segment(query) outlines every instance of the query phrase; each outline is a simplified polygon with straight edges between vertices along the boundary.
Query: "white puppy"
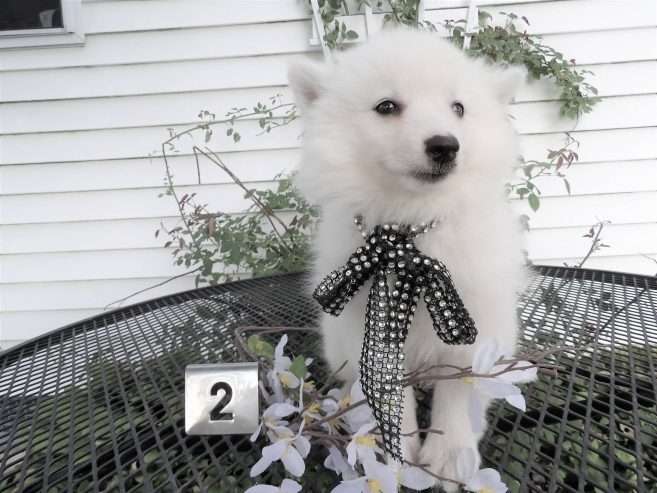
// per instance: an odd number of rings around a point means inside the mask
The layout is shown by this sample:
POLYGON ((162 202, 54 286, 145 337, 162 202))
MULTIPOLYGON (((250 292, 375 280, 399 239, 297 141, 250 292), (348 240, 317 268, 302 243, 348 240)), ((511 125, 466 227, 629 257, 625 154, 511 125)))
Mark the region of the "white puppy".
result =
MULTIPOLYGON (((524 77, 524 71, 495 69, 471 58, 433 33, 397 30, 382 33, 365 44, 343 52, 335 64, 299 63, 289 68, 290 83, 303 116, 305 128, 302 163, 296 182, 309 199, 322 207, 322 219, 316 240, 315 282, 342 265, 363 240, 353 223, 354 214, 361 214, 367 227, 388 222, 414 224, 438 220, 438 226, 415 240, 420 251, 443 262, 451 272, 454 283, 479 330, 477 341, 495 338, 509 355, 516 345, 516 296, 524 280, 520 227, 505 198, 503 186, 519 156, 518 140, 507 115, 507 106, 524 77)), ((454 478, 456 450, 466 447, 476 448, 480 436, 473 433, 468 416, 469 383, 449 379, 435 384, 431 427, 443 430, 443 435, 430 434, 422 445, 417 438, 403 439, 404 458, 430 464, 435 474, 454 478)), ((348 365, 341 375, 356 380, 364 327, 365 306, 370 285, 368 281, 337 318, 325 314, 321 320, 326 358, 334 370, 347 360, 348 365)), ((410 329, 405 348, 406 371, 438 363, 469 367, 477 345, 445 345, 437 336, 422 300, 410 329)), ((405 389, 402 432, 417 430, 413 389, 405 389)))

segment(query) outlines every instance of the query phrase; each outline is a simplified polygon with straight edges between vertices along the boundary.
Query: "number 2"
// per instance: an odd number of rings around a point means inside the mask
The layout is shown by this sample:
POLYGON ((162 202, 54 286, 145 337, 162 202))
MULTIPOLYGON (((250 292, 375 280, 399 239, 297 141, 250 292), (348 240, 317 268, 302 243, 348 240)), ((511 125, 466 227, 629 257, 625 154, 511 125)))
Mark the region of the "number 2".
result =
POLYGON ((233 414, 229 412, 221 412, 230 402, 232 398, 232 388, 227 382, 217 382, 211 387, 210 394, 212 396, 216 396, 220 390, 224 390, 224 395, 217 404, 210 412, 210 421, 225 421, 233 419, 233 414))

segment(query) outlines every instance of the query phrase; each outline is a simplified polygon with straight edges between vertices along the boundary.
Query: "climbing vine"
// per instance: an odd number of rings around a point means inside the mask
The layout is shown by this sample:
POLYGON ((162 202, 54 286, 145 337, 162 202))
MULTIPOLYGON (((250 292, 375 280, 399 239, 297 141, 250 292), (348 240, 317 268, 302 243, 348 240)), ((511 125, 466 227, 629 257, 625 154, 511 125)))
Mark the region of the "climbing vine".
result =
MULTIPOLYGON (((200 123, 177 133, 172 130, 167 140, 162 143, 161 152, 166 172, 164 197, 175 199, 180 219, 179 225, 172 228, 162 225, 155 234, 167 237, 165 246, 170 248, 176 264, 188 268, 182 275, 193 275, 197 283, 216 283, 232 279, 245 273, 256 276, 305 269, 309 263, 309 237, 319 216, 317 209, 303 199, 292 185, 289 176, 274 177, 275 186, 253 186, 242 181, 208 145, 222 134, 236 144, 242 140, 238 122, 249 119, 258 121, 260 133, 268 133, 293 122, 298 117, 293 103, 283 103, 279 94, 264 102, 258 102, 251 108, 233 108, 220 119, 207 109, 199 113, 200 123), (181 138, 196 136, 204 143, 193 147, 194 160, 206 159, 221 169, 231 181, 239 187, 250 204, 239 214, 213 210, 194 193, 181 193, 175 183, 168 159, 176 151, 181 138), (224 130, 215 134, 217 127, 224 130)), ((590 111, 597 102, 596 89, 585 80, 586 72, 578 70, 573 61, 543 43, 539 37, 526 33, 527 20, 510 13, 502 14, 503 24, 496 24, 490 14, 481 11, 477 29, 471 34, 467 52, 474 57, 484 57, 495 63, 524 65, 532 78, 550 78, 560 90, 561 114, 565 117, 575 117, 590 111)), ((536 180, 554 176, 562 181, 569 194, 570 186, 563 171, 578 159, 578 142, 567 134, 565 142, 561 148, 548 151, 545 160, 521 160, 516 179, 505 187, 510 195, 526 200, 533 211, 539 209, 541 192, 536 180)), ((348 27, 343 16, 362 11, 369 2, 362 0, 351 2, 353 12, 344 0, 318 0, 322 20, 325 27, 325 42, 334 49, 344 49, 349 42, 358 39, 358 33, 348 27)), ((422 29, 437 30, 436 26, 420 17, 418 9, 419 0, 380 0, 370 3, 376 13, 384 16, 383 22, 414 26, 422 29)), ((447 21, 444 26, 457 46, 463 47, 466 36, 464 20, 447 21)))

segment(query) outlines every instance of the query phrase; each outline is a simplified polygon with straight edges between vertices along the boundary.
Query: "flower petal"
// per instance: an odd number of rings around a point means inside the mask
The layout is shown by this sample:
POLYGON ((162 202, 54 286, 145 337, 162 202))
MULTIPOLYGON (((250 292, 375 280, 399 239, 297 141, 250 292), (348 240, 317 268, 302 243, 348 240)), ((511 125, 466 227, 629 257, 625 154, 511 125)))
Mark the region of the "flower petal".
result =
POLYGON ((264 457, 260 457, 262 458, 256 462, 252 467, 250 471, 250 477, 256 477, 269 468, 273 461, 268 459, 264 457))
POLYGON ((289 479, 284 479, 281 484, 280 491, 283 493, 297 493, 301 491, 302 487, 299 483, 293 480, 289 479))
POLYGON ((487 468, 483 469, 480 469, 473 477, 466 481, 465 488, 471 491, 479 491, 485 488, 489 489, 497 493, 502 493, 507 491, 507 487, 501 480, 499 472, 491 468, 487 468))
POLYGON ((352 386, 350 390, 350 397, 352 401, 353 402, 357 402, 366 398, 363 391, 359 380, 356 380, 352 386))
POLYGON ((436 484, 436 479, 426 472, 417 467, 402 467, 400 474, 400 484, 408 488, 420 491, 431 488, 436 484))
POLYGON ((505 400, 510 404, 515 407, 524 412, 526 411, 526 404, 524 396, 521 394, 517 394, 519 395, 514 395, 505 397, 505 400))
POLYGON ((376 456, 375 449, 371 447, 365 446, 357 446, 358 458, 359 462, 363 464, 370 462, 376 462, 376 456))
POLYGON ((473 373, 480 374, 488 374, 495 364, 499 359, 501 355, 498 344, 496 339, 487 339, 480 344, 477 348, 473 359, 472 368, 473 373))
POLYGON ((476 385, 478 390, 492 398, 503 398, 508 396, 521 394, 520 389, 514 385, 495 378, 482 378, 477 381, 476 385))
POLYGON ((339 404, 335 401, 332 399, 324 399, 321 403, 321 409, 329 416, 338 412, 339 408, 339 404))
POLYGON ((398 488, 396 474, 391 466, 372 460, 364 463, 364 469, 369 480, 376 480, 380 485, 383 493, 398 493, 398 488))
POLYGON ((345 420, 349 427, 352 432, 357 430, 365 424, 369 423, 373 420, 373 416, 371 411, 368 405, 362 405, 347 412, 344 416, 345 420))
POLYGON ((287 334, 283 334, 277 345, 276 344, 274 355, 275 355, 275 359, 278 359, 283 356, 283 354, 284 348, 288 341, 288 337, 287 334))
POLYGON ((291 372, 286 370, 284 370, 279 372, 279 379, 286 387, 291 388, 296 388, 300 385, 300 381, 298 377, 291 372))
POLYGON ((329 453, 324 463, 325 467, 341 475, 344 480, 349 480, 354 479, 359 476, 350 465, 346 461, 344 456, 336 446, 330 446, 329 453))
POLYGON ((327 392, 327 395, 333 398, 337 401, 340 401, 344 395, 343 391, 337 388, 333 388, 327 392))
POLYGON ((285 449, 285 451, 281 458, 282 463, 287 471, 294 476, 298 477, 302 476, 305 470, 305 464, 302 457, 294 447, 290 446, 285 449))
POLYGON ((267 459, 273 462, 274 461, 280 459, 283 454, 288 446, 287 442, 281 440, 276 442, 271 445, 267 446, 262 449, 262 457, 267 459))
POLYGON ((263 448, 262 452, 262 456, 260 460, 254 464, 250 471, 250 476, 253 477, 257 476, 263 472, 275 461, 279 459, 287 447, 287 443, 283 441, 280 441, 263 448))
POLYGON ((288 416, 294 413, 299 411, 299 409, 291 404, 283 402, 285 403, 277 403, 273 404, 267 408, 263 414, 263 416, 280 418, 288 416))
POLYGON ((255 442, 260 434, 262 429, 262 421, 258 426, 254 433, 250 436, 250 440, 251 442, 255 442))
POLYGON ((311 444, 309 440, 305 436, 301 435, 293 439, 293 444, 302 457, 305 458, 307 457, 309 453, 311 448, 311 444))
POLYGON ((262 484, 264 485, 256 485, 249 488, 244 492, 246 493, 277 493, 280 491, 278 487, 270 485, 266 485, 262 484))
POLYGON ((362 425, 358 430, 355 435, 356 436, 362 436, 366 435, 377 426, 377 422, 370 422, 362 425))
POLYGON ((364 493, 367 483, 367 478, 361 477, 356 479, 345 481, 343 481, 330 491, 332 493, 364 493))
POLYGON ((350 466, 354 467, 357 459, 357 447, 356 443, 352 440, 353 441, 350 441, 346 448, 347 454, 347 461, 350 466))

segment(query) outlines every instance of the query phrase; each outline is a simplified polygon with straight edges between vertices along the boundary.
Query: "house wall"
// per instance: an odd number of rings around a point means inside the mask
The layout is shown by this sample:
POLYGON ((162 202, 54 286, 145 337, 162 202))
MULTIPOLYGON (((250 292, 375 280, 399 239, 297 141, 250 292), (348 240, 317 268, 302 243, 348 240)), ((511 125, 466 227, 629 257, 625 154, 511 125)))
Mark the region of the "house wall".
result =
MULTIPOLYGON (((83 46, 0 50, 0 347, 5 348, 69 322, 98 313, 111 302, 180 274, 162 240, 153 236, 160 223, 175 224, 176 206, 170 198, 161 198, 164 173, 161 161, 150 157, 171 128, 180 129, 195 123, 202 108, 223 116, 231 107, 253 104, 279 92, 289 99, 286 78, 287 61, 300 56, 319 56, 318 47, 309 45, 312 28, 302 0, 110 0, 82 2, 82 24, 87 37, 83 46)), ((580 161, 567 171, 573 194, 569 195, 558 181, 544 181, 542 207, 535 215, 519 200, 514 206, 531 217, 530 256, 536 263, 574 263, 586 253, 589 240, 581 237, 597 220, 611 220, 602 237, 611 246, 595 254, 586 265, 590 267, 655 274, 657 262, 657 231, 657 7, 654 0, 507 0, 484 8, 492 12, 511 11, 530 18, 530 30, 595 74, 590 78, 605 99, 577 122, 559 119, 555 90, 547 83, 534 84, 522 93, 513 109, 526 158, 542 159, 548 148, 560 148, 566 130, 581 142, 580 161)), ((217 137, 210 143, 243 180, 266 187, 277 173, 295 166, 302 128, 296 124, 255 138, 256 121, 247 123, 241 131, 244 137, 239 144, 217 137)), ((183 153, 172 160, 175 181, 184 192, 198 191, 213 208, 238 212, 244 203, 239 191, 220 170, 202 164, 203 185, 196 185, 192 157, 183 153)), ((194 287, 192 277, 183 277, 137 296, 134 301, 194 287)), ((450 17, 464 17, 466 0, 432 1, 426 6, 451 6, 450 17)))

